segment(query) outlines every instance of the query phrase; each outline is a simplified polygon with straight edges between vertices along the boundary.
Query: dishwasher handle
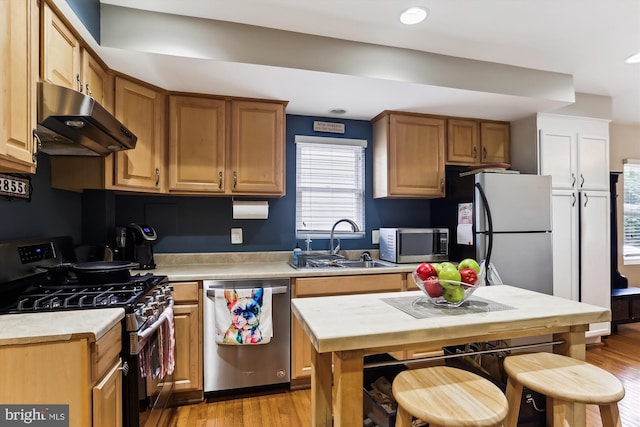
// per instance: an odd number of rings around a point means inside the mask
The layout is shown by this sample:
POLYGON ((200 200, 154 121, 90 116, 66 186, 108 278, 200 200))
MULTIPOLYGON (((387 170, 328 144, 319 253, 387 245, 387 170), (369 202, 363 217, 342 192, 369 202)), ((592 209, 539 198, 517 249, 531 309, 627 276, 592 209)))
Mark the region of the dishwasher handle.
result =
MULTIPOLYGON (((214 286, 209 286, 206 293, 208 297, 215 297, 215 289, 222 289, 235 290, 234 288, 230 288, 224 285, 212 285, 214 286)), ((272 295, 280 294, 284 294, 288 292, 288 287, 286 286, 277 286, 273 287, 267 287, 263 289, 271 289, 272 291, 272 295)))

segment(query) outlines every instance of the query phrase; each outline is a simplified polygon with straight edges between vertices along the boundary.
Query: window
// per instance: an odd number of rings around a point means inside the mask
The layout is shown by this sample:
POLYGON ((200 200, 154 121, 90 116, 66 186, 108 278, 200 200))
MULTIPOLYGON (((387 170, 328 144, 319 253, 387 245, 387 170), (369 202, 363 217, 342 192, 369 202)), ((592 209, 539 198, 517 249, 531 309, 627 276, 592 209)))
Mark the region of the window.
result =
POLYGON ((296 238, 317 237, 328 238, 333 225, 337 220, 346 218, 354 221, 361 230, 355 234, 348 223, 341 223, 336 227, 335 235, 344 238, 364 236, 365 218, 364 207, 365 153, 367 141, 341 138, 329 138, 295 135, 296 149, 296 238))
POLYGON ((624 233, 623 244, 623 258, 624 264, 640 264, 640 160, 625 159, 623 174, 623 213, 624 211, 623 220, 624 233))

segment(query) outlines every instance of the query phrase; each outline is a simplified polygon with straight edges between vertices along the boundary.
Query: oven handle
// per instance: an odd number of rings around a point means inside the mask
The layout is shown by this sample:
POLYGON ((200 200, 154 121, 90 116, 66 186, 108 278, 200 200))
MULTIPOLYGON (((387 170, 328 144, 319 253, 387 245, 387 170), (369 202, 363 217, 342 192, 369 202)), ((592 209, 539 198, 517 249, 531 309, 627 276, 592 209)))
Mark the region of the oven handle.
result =
MULTIPOLYGON (((228 288, 223 285, 214 285, 209 287, 207 290, 207 296, 212 298, 215 297, 215 289, 227 289, 232 290, 235 288, 228 288)), ((277 287, 265 288, 263 289, 271 289, 272 291, 272 295, 278 294, 282 294, 287 293, 289 287, 285 286, 275 286, 277 287)))
MULTIPOLYGON (((147 328, 142 331, 137 333, 138 339, 141 342, 149 337, 158 330, 158 329, 164 322, 168 320, 167 316, 166 316, 164 310, 155 322, 147 328)), ((167 307, 173 309, 174 304, 172 299, 167 307)))

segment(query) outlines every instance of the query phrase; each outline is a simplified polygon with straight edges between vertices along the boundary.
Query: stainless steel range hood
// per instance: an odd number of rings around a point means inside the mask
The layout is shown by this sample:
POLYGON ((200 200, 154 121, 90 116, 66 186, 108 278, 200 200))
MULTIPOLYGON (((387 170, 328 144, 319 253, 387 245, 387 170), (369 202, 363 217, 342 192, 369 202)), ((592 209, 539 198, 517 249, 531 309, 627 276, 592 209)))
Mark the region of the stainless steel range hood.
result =
POLYGON ((53 155, 104 156, 117 151, 135 148, 137 137, 110 113, 90 96, 68 88, 49 83, 38 82, 38 125, 36 133, 41 143, 41 151, 53 155))

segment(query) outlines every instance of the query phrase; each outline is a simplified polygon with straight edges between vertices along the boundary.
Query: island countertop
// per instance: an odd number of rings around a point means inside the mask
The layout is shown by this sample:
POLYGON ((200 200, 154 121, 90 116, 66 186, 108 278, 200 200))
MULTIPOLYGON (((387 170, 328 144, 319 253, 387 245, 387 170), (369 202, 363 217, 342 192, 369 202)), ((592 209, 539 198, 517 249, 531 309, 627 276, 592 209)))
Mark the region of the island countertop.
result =
POLYGON ((421 291, 404 292, 401 296, 397 293, 381 293, 292 299, 292 311, 300 321, 316 350, 321 353, 376 347, 422 345, 427 342, 454 340, 473 340, 486 341, 485 337, 516 329, 521 330, 519 336, 551 334, 558 328, 611 320, 610 310, 603 308, 506 285, 481 287, 475 291, 474 296, 506 305, 512 309, 466 314, 463 307, 446 309, 452 311, 447 315, 418 319, 383 301, 387 298, 425 298, 421 291))

